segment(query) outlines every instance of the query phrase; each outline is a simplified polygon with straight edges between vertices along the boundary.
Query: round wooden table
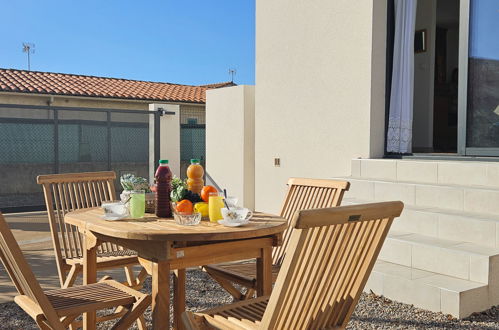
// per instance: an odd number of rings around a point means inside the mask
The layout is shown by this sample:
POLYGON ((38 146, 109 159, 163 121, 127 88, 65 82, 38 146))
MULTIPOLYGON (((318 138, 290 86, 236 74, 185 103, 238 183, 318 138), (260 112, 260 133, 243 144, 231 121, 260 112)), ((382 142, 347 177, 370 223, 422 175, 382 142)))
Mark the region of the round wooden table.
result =
MULTIPOLYGON (((281 244, 282 234, 287 226, 285 219, 274 215, 259 213, 255 213, 248 224, 240 227, 226 227, 219 224, 203 221, 197 226, 184 226, 175 223, 173 219, 163 219, 147 213, 143 219, 130 219, 115 221, 107 221, 103 219, 103 210, 99 208, 89 208, 66 213, 65 222, 76 226, 85 237, 84 266, 83 274, 84 284, 95 283, 97 279, 96 265, 97 259, 97 247, 106 241, 137 251, 139 262, 152 277, 152 299, 153 329, 165 329, 169 327, 170 282, 170 271, 174 269, 174 324, 177 329, 181 327, 180 317, 185 309, 185 268, 208 264, 257 258, 257 295, 267 295, 271 294, 272 278, 272 262, 271 253, 272 247, 281 244)), ((85 329, 95 329, 95 313, 87 313, 84 317, 85 329)))

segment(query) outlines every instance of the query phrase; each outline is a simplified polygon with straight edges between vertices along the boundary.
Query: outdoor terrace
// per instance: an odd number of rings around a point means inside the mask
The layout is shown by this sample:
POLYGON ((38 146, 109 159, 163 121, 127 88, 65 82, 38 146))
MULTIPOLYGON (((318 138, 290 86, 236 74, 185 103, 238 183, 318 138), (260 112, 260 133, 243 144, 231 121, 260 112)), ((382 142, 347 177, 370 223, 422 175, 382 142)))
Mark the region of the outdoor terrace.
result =
MULTIPOLYGON (((494 308, 488 311, 471 316, 463 320, 459 320, 440 313, 435 313, 416 308, 410 305, 400 303, 372 294, 364 293, 359 302, 347 329, 368 329, 372 328, 395 329, 439 329, 443 328, 464 329, 474 328, 487 329, 499 329, 499 308, 494 308)), ((32 212, 6 215, 7 221, 12 230, 37 278, 44 289, 54 289, 59 287, 59 283, 47 216, 46 212, 32 212)), ((187 273, 186 301, 188 310, 196 311, 221 305, 231 303, 234 299, 209 276, 204 272, 196 268, 191 268, 187 273)), ((2 267, 0 271, 0 323, 3 329, 37 329, 36 324, 12 300, 16 292, 14 287, 2 267)), ((120 269, 105 273, 116 279, 123 280, 124 274, 120 269)), ((145 315, 147 326, 151 327, 151 311, 149 307, 145 315)), ((151 292, 150 280, 146 280, 143 292, 151 292)), ((100 325, 100 329, 108 328, 113 321, 100 325)))

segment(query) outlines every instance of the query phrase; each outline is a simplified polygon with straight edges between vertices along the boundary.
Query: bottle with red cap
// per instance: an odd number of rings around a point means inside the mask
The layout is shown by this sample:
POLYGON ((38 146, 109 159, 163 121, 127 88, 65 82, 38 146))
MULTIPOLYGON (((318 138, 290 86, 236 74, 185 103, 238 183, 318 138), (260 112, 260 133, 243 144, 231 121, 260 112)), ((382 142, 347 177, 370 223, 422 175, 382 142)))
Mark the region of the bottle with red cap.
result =
POLYGON ((156 205, 155 212, 156 216, 163 218, 167 218, 172 216, 170 198, 172 175, 172 173, 168 165, 168 160, 159 160, 159 165, 155 174, 156 188, 156 205))

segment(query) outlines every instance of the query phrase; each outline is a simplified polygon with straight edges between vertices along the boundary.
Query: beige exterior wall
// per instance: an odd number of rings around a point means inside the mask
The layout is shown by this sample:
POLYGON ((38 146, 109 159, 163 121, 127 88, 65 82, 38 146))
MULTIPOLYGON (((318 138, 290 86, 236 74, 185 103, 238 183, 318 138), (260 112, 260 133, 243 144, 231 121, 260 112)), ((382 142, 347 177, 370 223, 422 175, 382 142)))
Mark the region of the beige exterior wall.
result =
POLYGON ((254 144, 255 139, 254 132, 255 125, 254 116, 254 96, 255 90, 254 86, 239 86, 207 91, 207 112, 206 144, 207 155, 206 170, 220 187, 227 189, 229 195, 239 197, 238 205, 254 209, 254 199, 255 195, 254 182, 255 149, 254 144))
POLYGON ((194 105, 181 105, 180 109, 181 113, 181 124, 188 124, 188 120, 192 118, 197 120, 197 124, 204 124, 206 123, 205 116, 206 118, 205 111, 205 107, 204 105, 200 106, 194 105))
MULTIPOLYGON (((160 117, 160 141, 159 145, 160 151, 160 159, 169 159, 169 166, 173 174, 180 177, 180 105, 162 104, 154 103, 149 105, 151 111, 156 111, 159 107, 169 112, 175 113, 171 115, 164 115, 160 117)), ((158 164, 153 164, 151 170, 151 181, 154 174, 154 170, 157 168, 158 164)), ((153 145, 153 136, 151 136, 150 145, 153 145)))
MULTIPOLYGON (((86 97, 53 96, 51 106, 79 107, 113 109, 136 110, 149 110, 149 104, 154 103, 150 101, 136 100, 113 99, 86 97)), ((51 99, 51 95, 42 95, 18 93, 14 93, 0 92, 0 104, 15 104, 41 106, 47 106, 51 99)), ((195 115, 204 124, 204 118, 205 104, 196 104, 162 103, 163 104, 177 104, 181 106, 181 111, 186 112, 186 118, 195 115), (202 116, 198 113, 203 112, 202 116)))
MULTIPOLYGON (((113 100, 101 98, 57 96, 53 96, 53 106, 85 107, 94 108, 128 109, 133 110, 148 110, 148 104, 151 102, 141 101, 130 101, 119 99, 113 100)), ((17 104, 30 105, 47 106, 51 99, 51 95, 37 95, 17 93, 10 93, 0 92, 0 104, 17 104)))
POLYGON ((319 0, 313 1, 257 0, 256 13, 256 99, 255 110, 256 144, 255 157, 256 179, 256 209, 264 211, 277 212, 283 198, 287 179, 292 176, 325 178, 350 174, 350 159, 358 157, 374 157, 382 155, 384 142, 386 25, 386 0, 319 0), (281 158, 281 167, 274 167, 274 158, 281 158))

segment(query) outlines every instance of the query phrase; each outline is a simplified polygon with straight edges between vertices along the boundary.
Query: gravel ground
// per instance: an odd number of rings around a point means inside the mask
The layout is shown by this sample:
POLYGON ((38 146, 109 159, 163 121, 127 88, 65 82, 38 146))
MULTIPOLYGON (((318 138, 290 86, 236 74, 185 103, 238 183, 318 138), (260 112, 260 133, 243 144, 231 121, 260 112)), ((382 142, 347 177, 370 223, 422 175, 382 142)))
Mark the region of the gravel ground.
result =
MULTIPOLYGON (((419 309, 409 305, 400 303, 372 294, 363 294, 349 324, 348 329, 499 329, 499 305, 487 311, 473 315, 463 320, 459 320, 440 313, 435 313, 419 309)), ((231 297, 207 275, 199 270, 189 270, 187 276, 187 306, 189 310, 197 311, 232 302, 231 297)), ((34 322, 19 308, 13 303, 0 304, 0 329, 36 329, 34 322)), ((114 323, 110 321, 100 325, 98 329, 108 329, 114 323)), ((151 312, 149 307, 145 316, 148 326, 150 326, 151 312)), ((147 281, 144 290, 150 290, 150 281, 147 281)))

